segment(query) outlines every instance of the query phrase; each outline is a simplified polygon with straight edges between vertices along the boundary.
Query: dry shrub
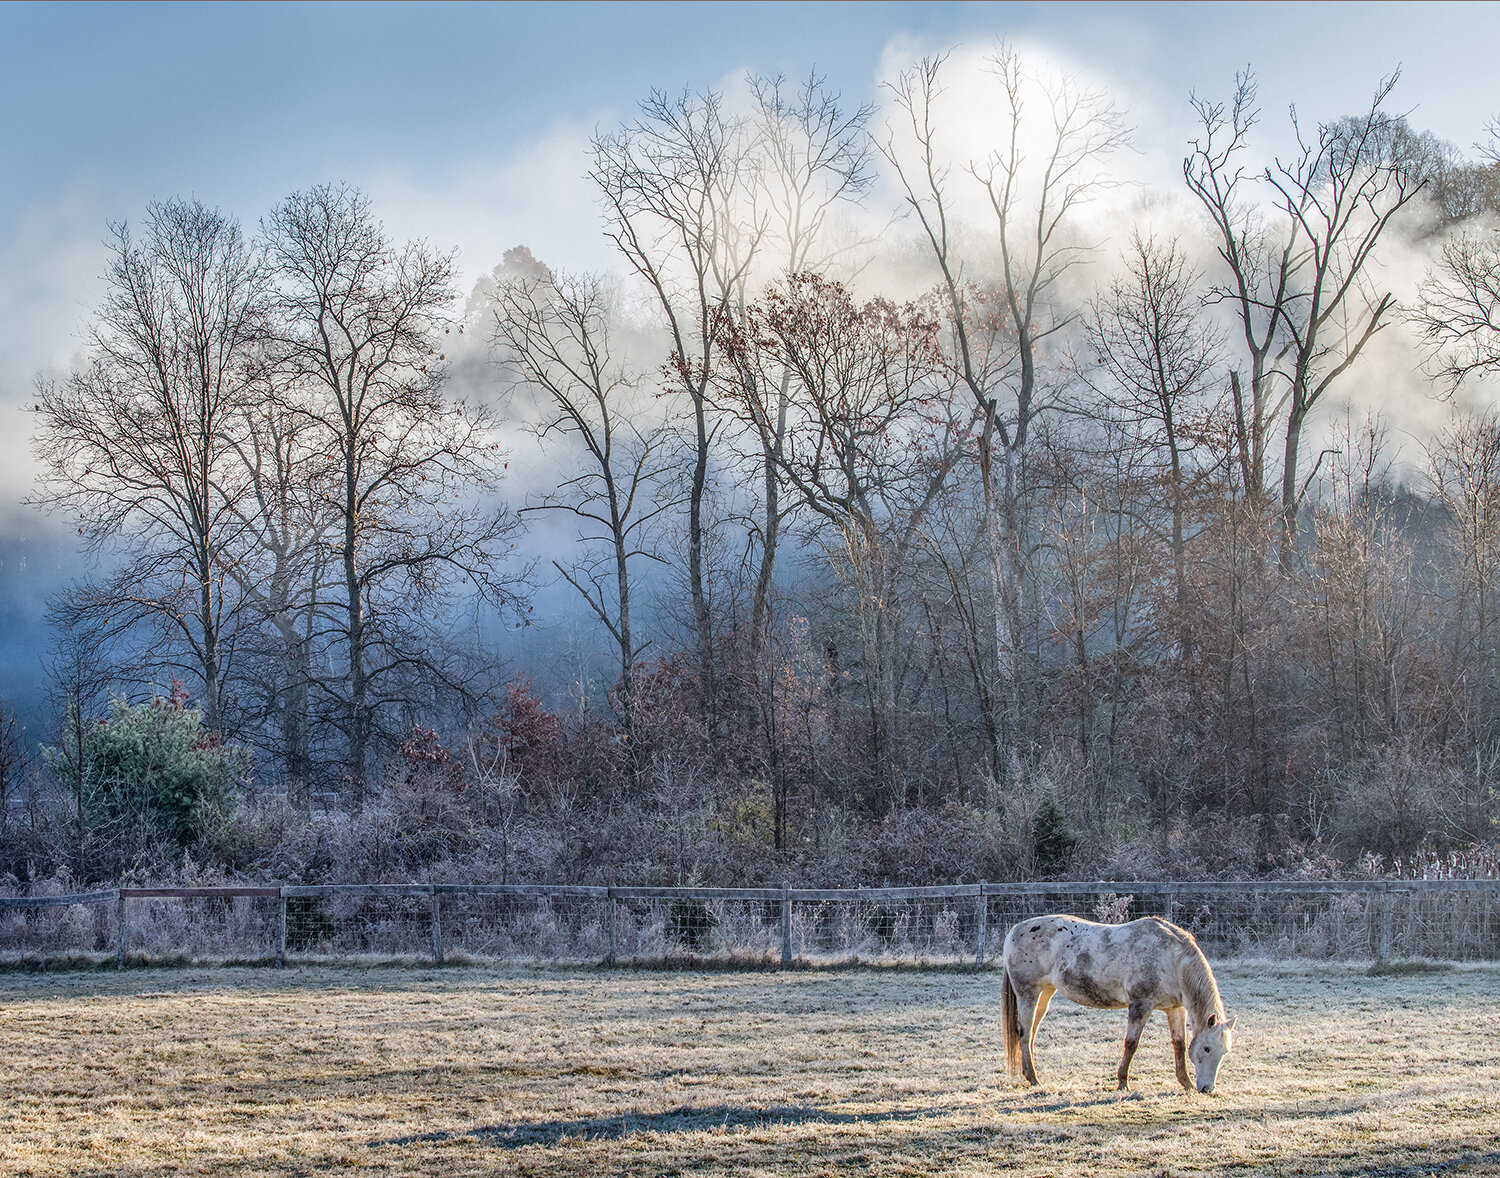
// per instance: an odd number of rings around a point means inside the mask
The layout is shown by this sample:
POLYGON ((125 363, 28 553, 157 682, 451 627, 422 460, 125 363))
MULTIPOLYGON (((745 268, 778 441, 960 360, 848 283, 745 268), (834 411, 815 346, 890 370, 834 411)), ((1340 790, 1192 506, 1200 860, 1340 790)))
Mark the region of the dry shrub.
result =
POLYGON ((1338 841, 1350 852, 1372 851, 1391 856, 1415 856, 1425 848, 1445 851, 1477 843, 1489 836, 1495 813, 1494 791, 1478 767, 1463 767, 1433 756, 1430 751, 1407 742, 1389 748, 1376 750, 1343 774, 1337 783, 1335 826, 1338 841))

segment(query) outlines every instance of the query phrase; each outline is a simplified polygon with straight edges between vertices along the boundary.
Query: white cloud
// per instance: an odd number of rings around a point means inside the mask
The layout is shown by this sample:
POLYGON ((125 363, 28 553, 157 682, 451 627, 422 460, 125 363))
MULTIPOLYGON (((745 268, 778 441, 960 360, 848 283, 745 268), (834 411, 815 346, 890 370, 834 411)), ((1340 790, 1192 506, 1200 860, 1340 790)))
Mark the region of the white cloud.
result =
POLYGON ((599 270, 615 265, 613 249, 603 235, 596 198, 588 177, 592 128, 576 123, 556 123, 510 158, 467 162, 444 175, 438 183, 403 170, 374 175, 367 186, 377 212, 394 238, 423 238, 438 249, 458 248, 464 290, 499 263, 506 249, 523 244, 547 264, 573 270, 599 270))
POLYGON ((33 424, 26 408, 37 375, 52 376, 64 372, 80 347, 80 330, 104 291, 101 275, 105 265, 106 214, 96 192, 75 188, 54 201, 25 208, 0 239, 0 500, 14 502, 30 492, 33 468, 28 447, 33 424))

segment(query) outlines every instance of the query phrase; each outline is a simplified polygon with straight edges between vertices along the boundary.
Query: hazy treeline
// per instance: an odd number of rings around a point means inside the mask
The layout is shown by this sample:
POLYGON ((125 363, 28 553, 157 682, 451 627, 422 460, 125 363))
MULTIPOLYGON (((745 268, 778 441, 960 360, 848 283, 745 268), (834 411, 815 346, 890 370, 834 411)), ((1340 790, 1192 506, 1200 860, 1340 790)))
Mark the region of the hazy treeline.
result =
POLYGON ((1056 872, 1306 871, 1493 841, 1500 746, 1500 417, 1459 407, 1500 364, 1500 155, 1469 158, 1390 112, 1392 78, 1356 114, 1296 130, 1295 152, 1261 165, 1255 82, 1243 75, 1223 101, 1199 99, 1168 227, 1120 195, 1130 119, 1104 93, 1000 48, 984 64, 989 143, 979 155, 955 147, 954 61, 927 58, 891 84, 883 116, 846 106, 821 81, 750 78, 742 94, 652 95, 629 123, 594 138, 589 172, 619 264, 613 273, 563 273, 517 246, 460 307, 452 256, 389 238, 363 194, 335 185, 292 194, 249 231, 197 201, 165 201, 112 234, 108 297, 91 321, 87 363, 37 390, 38 505, 69 516, 104 571, 54 600, 56 729, 42 765, 0 716, 0 871, 84 877, 165 869, 186 850, 209 869, 301 879, 412 874, 569 879, 920 881, 1056 872), (570 675, 514 663, 502 627, 526 624, 528 589, 557 577, 595 622, 608 675, 540 698, 530 682, 570 675), (1344 407, 1390 332, 1407 339, 1408 376, 1444 420, 1418 448, 1397 446, 1381 418, 1344 407), (564 538, 536 568, 516 556, 526 528, 542 521, 564 538), (546 454, 546 486, 501 481, 520 450, 546 454), (1394 290, 1386 256, 1428 258, 1420 286, 1394 290))

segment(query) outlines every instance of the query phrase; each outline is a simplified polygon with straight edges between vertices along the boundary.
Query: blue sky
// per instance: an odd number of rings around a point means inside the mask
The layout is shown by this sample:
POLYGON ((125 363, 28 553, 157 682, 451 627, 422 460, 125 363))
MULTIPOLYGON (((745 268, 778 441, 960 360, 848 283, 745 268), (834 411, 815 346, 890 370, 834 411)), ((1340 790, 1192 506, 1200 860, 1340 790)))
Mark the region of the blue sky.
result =
POLYGON ((1382 73, 1404 66, 1398 101, 1417 124, 1467 147, 1500 106, 1489 59, 1500 40, 1500 5, 876 3, 870 4, 622 4, 389 5, 8 4, 0 9, 0 498, 12 504, 25 490, 27 421, 16 409, 39 369, 57 371, 77 348, 78 328, 98 298, 106 222, 139 217, 147 200, 183 194, 218 204, 252 224, 279 196, 324 179, 364 185, 395 232, 458 247, 466 282, 489 268, 508 245, 523 241, 570 265, 607 262, 580 179, 588 132, 617 123, 649 89, 716 86, 746 69, 800 75, 815 67, 854 102, 878 99, 882 69, 920 53, 1006 37, 1055 55, 1119 88, 1139 126, 1142 147, 1180 153, 1187 95, 1228 92, 1236 69, 1254 63, 1268 112, 1294 100, 1314 120, 1356 109, 1382 73))

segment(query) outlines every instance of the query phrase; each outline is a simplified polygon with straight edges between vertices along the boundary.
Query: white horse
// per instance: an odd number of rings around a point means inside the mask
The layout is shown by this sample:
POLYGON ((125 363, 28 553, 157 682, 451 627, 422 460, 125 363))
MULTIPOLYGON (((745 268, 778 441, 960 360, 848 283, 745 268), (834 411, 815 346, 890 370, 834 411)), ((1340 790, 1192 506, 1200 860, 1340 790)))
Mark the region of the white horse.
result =
POLYGON ((1220 1063, 1231 1047, 1235 1020, 1226 1016, 1214 974, 1192 934, 1163 919, 1148 917, 1117 925, 1101 924, 1068 915, 1049 915, 1021 922, 1011 928, 1004 941, 1002 978, 1004 1039, 1008 1070, 1013 1076, 1019 1068, 1028 1084, 1038 1083, 1033 1058, 1034 1040, 1054 992, 1087 1007, 1128 1009, 1123 1054, 1117 1070, 1118 1089, 1127 1089, 1129 1067, 1143 1029, 1153 1009, 1165 1011, 1170 1029, 1177 1079, 1184 1088, 1190 1088, 1185 1059, 1191 1055, 1199 1092, 1212 1093, 1220 1063), (1192 1041, 1186 1041, 1185 1018, 1192 1022, 1192 1041))

